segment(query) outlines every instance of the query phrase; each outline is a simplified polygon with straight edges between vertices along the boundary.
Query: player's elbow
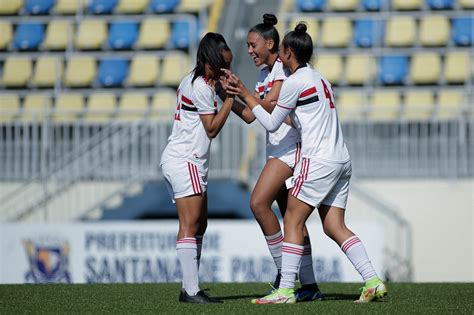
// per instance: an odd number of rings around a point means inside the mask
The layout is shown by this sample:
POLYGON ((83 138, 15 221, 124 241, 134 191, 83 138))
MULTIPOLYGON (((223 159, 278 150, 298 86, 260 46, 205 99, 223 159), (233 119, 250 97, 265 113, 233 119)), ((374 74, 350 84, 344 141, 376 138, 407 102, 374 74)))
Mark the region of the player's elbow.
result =
POLYGON ((249 117, 245 119, 245 122, 248 124, 250 124, 255 121, 256 117, 255 119, 255 116, 251 117, 249 117))
POLYGON ((206 132, 209 138, 213 139, 217 137, 218 133, 218 131, 210 130, 212 131, 207 130, 206 132))

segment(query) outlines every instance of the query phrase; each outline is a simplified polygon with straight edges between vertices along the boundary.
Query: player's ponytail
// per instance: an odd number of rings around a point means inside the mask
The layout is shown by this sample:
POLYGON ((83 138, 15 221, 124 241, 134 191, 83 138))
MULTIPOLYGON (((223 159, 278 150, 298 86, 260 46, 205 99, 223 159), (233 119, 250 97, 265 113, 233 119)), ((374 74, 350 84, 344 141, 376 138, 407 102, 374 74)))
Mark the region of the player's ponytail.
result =
POLYGON ((280 38, 278 32, 274 26, 279 22, 274 14, 267 13, 263 15, 263 23, 258 24, 253 27, 249 30, 249 33, 253 32, 261 35, 265 40, 269 40, 269 39, 273 40, 274 44, 270 50, 273 54, 278 52, 280 38))
POLYGON ((231 51, 227 44, 223 36, 218 33, 208 32, 201 40, 198 48, 196 60, 196 65, 194 69, 193 68, 194 73, 192 81, 193 82, 200 76, 205 76, 205 65, 208 64, 214 73, 220 73, 220 68, 228 68, 223 56, 223 51, 231 51))
POLYGON ((305 23, 299 22, 296 26, 294 30, 286 34, 283 40, 282 44, 284 48, 291 48, 293 51, 299 64, 304 64, 308 63, 311 59, 313 52, 313 45, 311 37, 307 32, 307 27, 305 23))

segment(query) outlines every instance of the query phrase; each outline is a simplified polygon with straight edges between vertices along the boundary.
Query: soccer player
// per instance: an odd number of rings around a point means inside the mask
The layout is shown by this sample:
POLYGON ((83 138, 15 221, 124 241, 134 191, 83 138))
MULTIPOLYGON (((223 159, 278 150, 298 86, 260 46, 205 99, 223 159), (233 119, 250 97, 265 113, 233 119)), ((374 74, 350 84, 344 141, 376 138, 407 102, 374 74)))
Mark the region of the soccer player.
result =
POLYGON ((216 94, 216 84, 221 74, 221 68, 229 69, 232 58, 232 54, 222 35, 215 33, 207 33, 202 39, 198 48, 195 69, 181 80, 177 93, 177 105, 172 132, 168 140, 168 144, 162 154, 160 163, 167 186, 176 205, 179 219, 179 228, 176 245, 177 252, 183 275, 182 289, 179 298, 179 302, 192 303, 222 303, 218 299, 210 297, 199 287, 198 272, 202 246, 202 241, 207 225, 207 184, 209 152, 212 138, 216 137, 223 126, 230 113, 235 96, 227 96, 220 110, 217 109, 216 94))
MULTIPOLYGON (((275 199, 283 216, 287 206, 287 191, 284 181, 293 175, 293 170, 300 158, 301 142, 299 132, 288 124, 282 124, 279 128, 271 132, 267 132, 266 149, 267 161, 252 192, 250 206, 255 217, 261 228, 278 271, 273 287, 278 288, 280 280, 282 249, 283 237, 278 219, 271 208, 275 199)), ((245 86, 241 85, 242 93, 240 98, 246 102, 258 103, 271 113, 278 98, 282 85, 288 74, 284 71, 282 63, 278 57, 279 35, 275 27, 277 20, 276 16, 272 14, 264 14, 262 23, 256 25, 249 30, 247 38, 248 52, 257 67, 264 66, 260 71, 254 93, 250 92, 245 86)), ((304 248, 302 260, 299 270, 299 279, 302 285, 296 292, 298 301, 321 299, 321 293, 316 282, 312 262, 311 243, 305 226, 304 231, 304 248)), ((247 123, 255 119, 251 120, 243 118, 247 123)), ((247 109, 253 117, 252 113, 247 109)))
MULTIPOLYGON (((279 289, 266 296, 252 301, 257 304, 295 303, 294 283, 304 250, 304 239, 303 228, 306 221, 314 209, 318 209, 325 233, 338 244, 365 282, 360 298, 355 302, 368 302, 381 298, 387 294, 386 288, 376 273, 369 259, 362 241, 345 225, 344 217, 352 171, 350 157, 344 141, 334 102, 334 98, 331 85, 319 72, 307 66, 312 56, 313 50, 312 38, 306 33, 307 26, 300 22, 294 30, 285 35, 281 45, 279 54, 284 66, 292 73, 284 82, 275 108, 271 114, 258 103, 246 98, 247 104, 252 110, 258 121, 269 131, 275 131, 284 121, 288 114, 301 135, 302 141, 301 153, 302 159, 297 165, 288 197, 288 204, 284 219, 284 239, 282 253, 282 275, 279 289)), ((229 71, 226 71, 229 81, 234 83, 225 87, 228 93, 241 94, 239 79, 229 71)))

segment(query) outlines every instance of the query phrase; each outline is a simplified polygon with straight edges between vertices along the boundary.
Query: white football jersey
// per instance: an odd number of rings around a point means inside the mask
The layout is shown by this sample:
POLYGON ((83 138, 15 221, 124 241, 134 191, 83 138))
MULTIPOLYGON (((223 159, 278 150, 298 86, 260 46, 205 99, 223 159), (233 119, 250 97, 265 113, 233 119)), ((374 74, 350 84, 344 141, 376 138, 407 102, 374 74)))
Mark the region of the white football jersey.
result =
POLYGON ((200 119, 200 115, 215 115, 217 112, 217 107, 216 94, 214 89, 203 77, 199 77, 192 83, 194 73, 190 72, 180 83, 177 93, 177 105, 172 132, 168 139, 168 143, 161 157, 161 164, 170 160, 185 160, 203 165, 207 170, 211 140, 208 136, 200 119))
MULTIPOLYGON (((267 132, 266 137, 266 152, 267 156, 273 156, 277 155, 289 147, 300 141, 301 137, 296 129, 284 123, 274 132, 267 132)), ((260 95, 260 99, 264 99, 271 89, 275 81, 286 80, 289 74, 283 69, 283 65, 280 59, 277 58, 270 73, 269 66, 262 68, 259 74, 255 90, 260 95)))

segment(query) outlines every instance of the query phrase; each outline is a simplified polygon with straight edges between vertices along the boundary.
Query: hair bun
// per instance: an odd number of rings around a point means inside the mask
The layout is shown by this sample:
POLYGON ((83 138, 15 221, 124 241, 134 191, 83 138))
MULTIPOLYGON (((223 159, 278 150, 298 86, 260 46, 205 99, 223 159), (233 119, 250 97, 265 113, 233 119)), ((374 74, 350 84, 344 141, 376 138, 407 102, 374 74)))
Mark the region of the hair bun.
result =
POLYGON ((294 30, 297 33, 301 34, 306 33, 307 29, 307 25, 304 23, 303 22, 299 22, 296 26, 294 30))
POLYGON ((275 15, 273 14, 267 13, 263 15, 263 23, 266 24, 272 25, 272 26, 277 24, 278 21, 275 15))

